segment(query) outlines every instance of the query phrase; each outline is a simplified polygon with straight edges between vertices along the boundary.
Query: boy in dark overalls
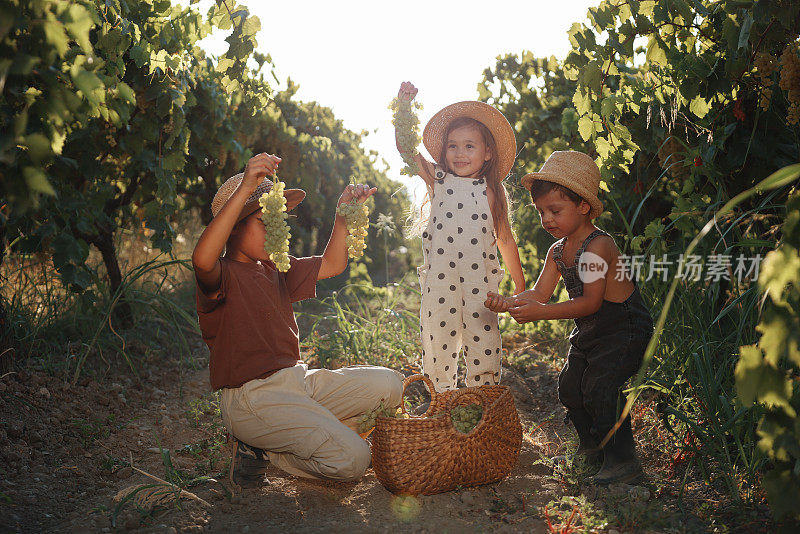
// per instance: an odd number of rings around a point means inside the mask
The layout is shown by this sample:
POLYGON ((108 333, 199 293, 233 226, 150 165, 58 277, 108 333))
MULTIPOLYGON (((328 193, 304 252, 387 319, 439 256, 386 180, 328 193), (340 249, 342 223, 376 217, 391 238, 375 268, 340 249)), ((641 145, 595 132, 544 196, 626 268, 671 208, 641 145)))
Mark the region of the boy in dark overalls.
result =
POLYGON ((508 298, 494 294, 489 295, 485 305, 496 312, 508 311, 518 323, 536 320, 574 318, 575 327, 571 334, 567 362, 559 376, 558 395, 578 433, 579 441, 578 453, 591 461, 602 461, 602 466, 593 479, 598 484, 633 481, 643 474, 636 454, 629 415, 601 450, 599 444, 616 423, 622 404, 621 389, 627 380, 637 372, 653 331, 652 319, 635 282, 618 265, 620 253, 611 237, 593 225, 592 220, 603 212, 603 207, 597 196, 600 179, 599 170, 592 158, 581 152, 557 151, 550 156, 540 171, 523 176, 522 183, 529 190, 545 230, 558 239, 549 249, 544 267, 533 289, 508 298), (570 297, 568 301, 548 304, 559 278, 563 278, 570 297))

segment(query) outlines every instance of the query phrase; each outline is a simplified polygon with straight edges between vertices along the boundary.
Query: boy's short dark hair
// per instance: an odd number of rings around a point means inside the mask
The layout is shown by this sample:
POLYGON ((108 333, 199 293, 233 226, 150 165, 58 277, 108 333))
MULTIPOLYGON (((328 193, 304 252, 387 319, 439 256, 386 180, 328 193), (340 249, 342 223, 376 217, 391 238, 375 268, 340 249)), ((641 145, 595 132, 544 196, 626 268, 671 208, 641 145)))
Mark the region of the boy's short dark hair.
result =
POLYGON ((558 191, 572 201, 577 205, 584 201, 583 197, 566 187, 556 183, 544 180, 536 179, 531 184, 530 192, 533 203, 535 202, 537 197, 540 197, 552 191, 558 191))

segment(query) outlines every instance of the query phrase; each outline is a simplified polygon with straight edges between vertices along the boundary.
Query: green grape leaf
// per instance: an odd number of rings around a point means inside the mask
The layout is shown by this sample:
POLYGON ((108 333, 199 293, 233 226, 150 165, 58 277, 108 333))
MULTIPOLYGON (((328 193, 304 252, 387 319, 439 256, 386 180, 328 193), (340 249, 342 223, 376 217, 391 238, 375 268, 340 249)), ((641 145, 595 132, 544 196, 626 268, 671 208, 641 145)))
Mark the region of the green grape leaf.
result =
POLYGON ((662 41, 655 35, 651 35, 648 40, 646 59, 653 64, 662 65, 667 65, 667 55, 662 41))
POLYGON ((587 141, 591 138, 595 131, 595 125, 592 119, 591 115, 583 115, 578 121, 578 131, 584 141, 587 141))
POLYGON ((64 25, 66 31, 78 44, 86 53, 90 53, 93 48, 90 40, 89 33, 94 25, 91 15, 84 6, 73 3, 68 9, 66 15, 64 25))
POLYGON ((745 15, 740 32, 739 33, 737 47, 739 49, 746 48, 748 44, 751 30, 753 23, 753 18, 752 13, 748 12, 745 15))
POLYGON ((696 96, 691 102, 689 107, 690 111, 698 117, 703 118, 709 112, 710 108, 709 103, 705 99, 700 96, 696 96))
POLYGON ((55 20, 46 20, 42 25, 47 41, 55 48, 59 55, 63 58, 69 48, 69 38, 66 33, 65 26, 61 23, 55 20))
POLYGON ((45 160, 53 156, 51 141, 43 133, 34 133, 26 136, 23 143, 27 148, 28 155, 32 162, 40 166, 45 160))
POLYGON ((34 167, 23 167, 23 176, 27 185, 31 190, 53 196, 56 196, 56 193, 52 186, 47 179, 46 175, 40 168, 34 167))

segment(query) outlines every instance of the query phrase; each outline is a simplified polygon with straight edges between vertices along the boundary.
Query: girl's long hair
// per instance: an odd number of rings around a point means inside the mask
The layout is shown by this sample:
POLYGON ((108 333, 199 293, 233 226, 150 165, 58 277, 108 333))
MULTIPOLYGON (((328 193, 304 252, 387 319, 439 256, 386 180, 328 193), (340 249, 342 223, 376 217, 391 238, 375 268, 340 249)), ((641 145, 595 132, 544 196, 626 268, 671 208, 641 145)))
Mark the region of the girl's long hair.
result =
MULTIPOLYGON (((469 117, 459 117, 450 122, 445 129, 441 152, 438 156, 437 165, 450 173, 455 174, 453 170, 447 167, 446 153, 447 149, 447 140, 451 132, 462 127, 471 127, 477 129, 481 134, 485 144, 492 156, 489 160, 484 163, 479 173, 487 180, 487 187, 491 189, 494 194, 494 201, 490 206, 496 238, 499 234, 500 222, 508 221, 510 200, 502 181, 506 176, 500 176, 498 165, 498 151, 496 141, 490 131, 483 123, 469 117)), ((425 198, 419 212, 409 226, 408 236, 412 237, 420 235, 427 224, 430 211, 430 203, 432 196, 432 191, 428 186, 425 198)))

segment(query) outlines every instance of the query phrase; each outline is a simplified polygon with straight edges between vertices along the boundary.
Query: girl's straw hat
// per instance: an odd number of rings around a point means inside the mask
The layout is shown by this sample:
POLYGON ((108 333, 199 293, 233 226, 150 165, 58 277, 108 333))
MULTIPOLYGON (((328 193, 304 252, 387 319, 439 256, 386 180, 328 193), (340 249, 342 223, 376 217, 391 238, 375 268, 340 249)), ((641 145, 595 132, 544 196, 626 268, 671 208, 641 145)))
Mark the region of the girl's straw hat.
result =
POLYGON ((603 211, 603 204, 597 197, 600 180, 600 172, 594 160, 586 154, 578 151, 555 151, 547 159, 540 171, 527 174, 521 179, 521 184, 530 191, 532 184, 534 180, 542 180, 556 183, 565 187, 579 195, 590 204, 591 208, 589 215, 592 219, 598 217, 603 211))
POLYGON ((516 155, 516 142, 513 129, 502 113, 487 104, 477 101, 464 101, 449 105, 435 114, 426 125, 423 132, 423 142, 430 155, 435 159, 441 154, 442 147, 445 141, 444 134, 449 123, 456 118, 467 117, 477 120, 486 126, 492 134, 495 140, 499 154, 494 155, 498 160, 498 168, 502 180, 511 172, 516 155))
MULTIPOLYGON (((223 207, 240 185, 243 179, 244 173, 240 173, 230 178, 224 182, 215 195, 211 207, 212 216, 216 217, 223 207)), ((265 177, 255 190, 248 198, 237 220, 237 222, 248 216, 261 207, 258 201, 263 194, 269 192, 274 185, 272 181, 265 177)), ((305 190, 297 189, 285 189, 284 192, 287 202, 287 211, 292 209, 298 205, 306 196, 305 190)))

